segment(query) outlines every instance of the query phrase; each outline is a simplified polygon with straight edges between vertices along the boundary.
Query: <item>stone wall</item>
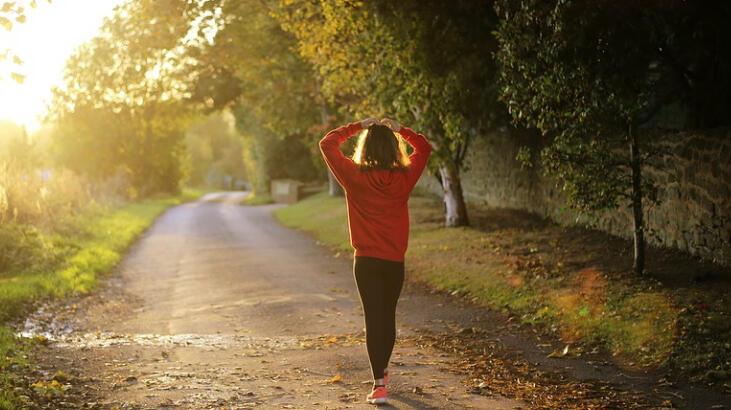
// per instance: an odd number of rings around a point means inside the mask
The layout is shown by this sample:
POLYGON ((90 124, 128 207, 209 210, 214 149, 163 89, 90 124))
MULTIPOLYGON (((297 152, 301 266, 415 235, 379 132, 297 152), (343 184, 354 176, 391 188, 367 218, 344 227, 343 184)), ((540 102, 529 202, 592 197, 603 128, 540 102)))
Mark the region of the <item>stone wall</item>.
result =
MULTIPOLYGON (((659 184, 658 205, 646 206, 647 240, 652 245, 673 247, 731 267, 731 129, 716 129, 699 132, 681 132, 664 134, 659 143, 669 153, 660 158, 657 167, 648 166, 643 170, 659 184)), ((519 148, 527 143, 527 139, 510 135, 506 131, 475 141, 466 161, 467 169, 463 174, 463 188, 468 202, 495 207, 526 210, 565 224, 587 224, 616 235, 629 238, 631 234, 631 211, 626 208, 591 216, 579 214, 567 208, 562 194, 553 181, 541 175, 539 167, 523 169, 515 158, 519 148)), ((426 175, 419 183, 421 187, 436 193, 441 191, 435 178, 426 175)))

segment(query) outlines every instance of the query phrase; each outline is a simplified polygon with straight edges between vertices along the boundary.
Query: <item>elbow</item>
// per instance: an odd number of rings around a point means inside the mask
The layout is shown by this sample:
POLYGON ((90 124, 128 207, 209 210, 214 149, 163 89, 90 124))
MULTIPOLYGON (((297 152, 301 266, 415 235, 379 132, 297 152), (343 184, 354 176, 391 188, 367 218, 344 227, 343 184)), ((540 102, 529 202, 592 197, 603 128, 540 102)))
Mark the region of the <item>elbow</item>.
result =
POLYGON ((333 142, 331 138, 327 135, 319 141, 318 145, 321 153, 326 157, 332 152, 333 148, 338 149, 335 147, 333 147, 333 142))
POLYGON ((321 150, 323 150, 327 144, 327 140, 328 136, 326 134, 326 136, 319 140, 318 145, 319 146, 321 150))
POLYGON ((326 134, 323 138, 321 138, 319 142, 319 146, 322 148, 334 142, 335 134, 331 131, 326 134))

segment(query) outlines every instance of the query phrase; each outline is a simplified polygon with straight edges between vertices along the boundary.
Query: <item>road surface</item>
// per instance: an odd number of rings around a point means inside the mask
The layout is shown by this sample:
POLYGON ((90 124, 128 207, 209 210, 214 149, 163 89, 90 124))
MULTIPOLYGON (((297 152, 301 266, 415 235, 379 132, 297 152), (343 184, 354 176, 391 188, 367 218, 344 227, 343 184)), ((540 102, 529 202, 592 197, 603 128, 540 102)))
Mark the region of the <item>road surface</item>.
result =
MULTIPOLYGON (((49 332, 52 342, 33 361, 42 365, 31 380, 56 378, 68 386, 66 394, 42 404, 36 408, 133 409, 347 409, 372 408, 363 401, 372 384, 364 344, 363 316, 352 276, 350 255, 335 255, 306 234, 279 226, 270 213, 280 205, 239 206, 243 193, 218 193, 168 210, 137 242, 115 272, 92 295, 43 307, 26 322, 26 332, 49 332)), ((505 315, 475 306, 460 298, 433 292, 408 280, 409 264, 407 259, 407 281, 397 312, 399 334, 391 366, 390 408, 405 409, 624 408, 728 408, 731 401, 726 394, 668 380, 661 372, 647 373, 617 368, 605 352, 588 352, 576 357, 549 354, 562 349, 563 344, 505 315)))
MULTIPOLYGON (((241 194, 212 194, 199 201, 175 207, 164 214, 139 241, 123 261, 116 274, 94 303, 85 306, 72 333, 55 343, 56 357, 66 358, 86 376, 86 388, 94 391, 98 406, 112 408, 315 408, 319 409, 372 408, 363 401, 370 388, 370 374, 364 345, 363 318, 352 276, 352 263, 346 254, 337 258, 307 235, 279 226, 270 213, 277 205, 253 207, 237 205, 241 194)), ((425 346, 420 346, 415 335, 419 328, 434 327, 423 308, 425 304, 441 304, 437 297, 406 290, 398 310, 399 337, 393 358, 391 396, 392 409, 449 409, 466 408, 513 409, 525 404, 495 395, 490 397, 471 393, 459 374, 451 371, 455 357, 425 346)), ((442 318, 462 314, 456 306, 452 312, 442 312, 442 318)))

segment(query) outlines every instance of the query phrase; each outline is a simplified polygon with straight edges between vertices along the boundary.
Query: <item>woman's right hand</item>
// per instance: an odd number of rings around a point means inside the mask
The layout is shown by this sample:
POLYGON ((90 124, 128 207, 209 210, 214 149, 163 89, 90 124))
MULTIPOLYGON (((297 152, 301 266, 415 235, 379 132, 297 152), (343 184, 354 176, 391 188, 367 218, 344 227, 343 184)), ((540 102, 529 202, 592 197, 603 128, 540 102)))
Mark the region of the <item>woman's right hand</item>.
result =
POLYGON ((394 132, 399 132, 401 128, 401 125, 396 121, 392 119, 387 118, 383 118, 380 122, 381 124, 386 126, 392 130, 394 132))
POLYGON ((361 126, 363 129, 367 129, 371 126, 379 123, 379 121, 375 118, 370 117, 372 118, 367 118, 361 121, 361 126))

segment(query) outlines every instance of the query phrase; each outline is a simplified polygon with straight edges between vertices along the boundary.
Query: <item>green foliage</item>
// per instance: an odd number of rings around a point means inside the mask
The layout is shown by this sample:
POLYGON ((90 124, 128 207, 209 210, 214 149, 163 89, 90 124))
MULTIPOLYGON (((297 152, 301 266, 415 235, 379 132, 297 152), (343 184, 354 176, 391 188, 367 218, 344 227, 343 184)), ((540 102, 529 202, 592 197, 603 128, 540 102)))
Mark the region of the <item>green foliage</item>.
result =
MULTIPOLYGON (((309 181, 316 180, 319 175, 313 163, 313 159, 312 150, 304 144, 302 138, 291 135, 277 141, 268 153, 269 159, 269 174, 272 179, 294 179, 302 181, 309 181)), ((319 155, 317 159, 319 162, 319 155)))
POLYGON ((589 8, 578 2, 548 2, 527 0, 520 2, 498 1, 501 23, 496 34, 500 44, 497 57, 501 65, 500 78, 501 96, 516 123, 537 128, 544 134, 552 137, 550 144, 543 150, 541 158, 547 172, 557 177, 557 181, 567 194, 571 204, 582 209, 593 210, 616 207, 621 199, 627 199, 630 183, 628 150, 620 148, 627 144, 625 138, 628 125, 636 123, 647 102, 652 83, 649 78, 649 65, 652 58, 643 39, 639 39, 641 27, 636 24, 637 6, 621 6, 614 2, 600 2, 589 8))
POLYGON ((243 161, 243 144, 240 136, 235 129, 233 116, 227 112, 213 114, 193 123, 186 133, 185 143, 190 169, 190 175, 189 184, 196 186, 212 185, 221 187, 225 176, 241 179, 245 178, 246 174, 243 161))
MULTIPOLYGON (((719 79, 715 73, 731 65, 731 49, 727 25, 720 16, 731 17, 731 7, 719 4, 709 7, 697 3, 680 1, 639 3, 618 2, 606 0, 589 3, 578 1, 500 0, 496 7, 500 21, 496 36, 500 46, 496 56, 500 66, 500 98, 506 104, 515 123, 536 128, 550 139, 542 154, 542 161, 548 173, 557 177, 557 182, 567 193, 572 205, 585 210, 615 208, 631 197, 631 183, 629 148, 629 129, 640 135, 640 151, 650 154, 639 158, 640 165, 647 162, 655 151, 650 134, 640 128, 657 125, 656 115, 673 103, 680 102, 691 115, 718 124, 718 109, 731 108, 716 91, 709 93, 705 82, 713 79, 721 95, 731 95, 731 84, 727 78, 719 79), (687 103, 692 100, 715 101, 714 108, 706 115, 687 103)), ((643 177, 641 190, 652 200, 654 193, 652 181, 643 177)))
POLYGON ((216 33, 211 44, 194 54, 199 64, 196 71, 193 99, 201 101, 209 108, 233 107, 238 132, 242 137, 246 173, 255 191, 261 193, 268 192, 269 180, 284 174, 297 179, 306 180, 313 177, 312 153, 299 148, 314 142, 320 131, 316 125, 322 121, 313 68, 292 51, 295 43, 292 35, 283 31, 272 15, 275 5, 273 0, 252 3, 226 2, 220 6, 216 33), (294 157, 282 158, 288 154, 307 155, 307 158, 294 157))
MULTIPOLYGON (((0 26, 7 31, 13 30, 16 24, 23 24, 26 20, 26 12, 28 8, 35 8, 37 4, 36 0, 28 1, 4 1, 0 7, 0 26)), ((14 67, 10 73, 10 77, 17 83, 23 83, 26 76, 18 72, 23 63, 21 59, 10 50, 0 48, 0 63, 11 60, 14 67)), ((3 80, 3 73, 0 72, 0 80, 3 80)))
POLYGON ((185 96, 185 82, 181 80, 186 64, 178 47, 181 38, 190 30, 187 21, 179 16, 186 14, 186 4, 174 1, 140 1, 127 3, 119 7, 112 18, 106 20, 99 35, 79 48, 67 62, 65 74, 65 86, 55 90, 51 117, 58 127, 54 140, 58 159, 61 164, 98 180, 102 180, 120 174, 132 184, 131 196, 146 195, 157 192, 178 192, 186 171, 181 164, 184 156, 183 136, 190 117, 187 107, 180 102, 185 96), (153 14, 157 7, 165 7, 165 15, 153 14))
POLYGON ((631 25, 632 9, 619 6, 613 8, 606 2, 600 2, 598 7, 586 7, 578 2, 546 2, 528 0, 520 2, 500 2, 498 8, 502 18, 496 35, 501 45, 497 56, 501 65, 502 97, 514 119, 536 127, 546 133, 598 134, 605 137, 613 132, 623 132, 629 119, 635 117, 641 103, 638 93, 645 88, 649 59, 640 41, 624 41, 638 34, 637 27, 631 25), (630 64, 619 71, 613 58, 617 58, 630 64))
POLYGON ((39 266, 46 266, 56 258, 52 241, 50 241, 39 232, 37 228, 31 226, 14 223, 5 223, 0 230, 0 277, 6 272, 16 272, 28 268, 33 269, 39 266))
POLYGON ((30 138, 25 130, 25 128, 8 121, 0 121, 0 164, 16 169, 31 170, 37 167, 41 162, 41 151, 38 146, 38 142, 30 138))
POLYGON ((386 2, 382 1, 280 0, 280 8, 275 14, 285 29, 296 36, 299 54, 316 68, 322 95, 348 118, 384 115, 397 118, 403 123, 425 133, 436 148, 432 155, 439 170, 446 203, 455 205, 445 207, 447 226, 468 225, 460 181, 460 170, 472 139, 503 122, 503 108, 497 101, 495 82, 497 73, 493 57, 496 45, 491 33, 498 23, 490 1, 429 2, 415 1, 386 2))
MULTIPOLYGON (((26 13, 29 8, 34 9, 37 7, 37 0, 23 0, 21 1, 4 1, 0 7, 0 26, 6 30, 9 31, 13 30, 15 24, 22 24, 26 22, 26 13)), ((46 0, 49 4, 51 0, 46 0)))
POLYGON ((202 63, 233 74, 237 82, 240 93, 236 96, 237 112, 245 111, 249 120, 279 136, 292 135, 304 135, 312 125, 320 122, 320 111, 316 99, 316 85, 312 67, 292 52, 295 42, 294 38, 283 30, 272 16, 275 5, 273 0, 252 3, 226 2, 221 9, 222 20, 212 44, 200 58, 202 63))
POLYGON ((182 142, 184 135, 184 125, 176 122, 185 119, 178 106, 165 103, 157 106, 158 114, 154 117, 145 119, 129 111, 116 113, 108 109, 83 107, 77 107, 74 111, 59 118, 53 140, 55 157, 59 165, 66 167, 99 183, 114 178, 121 178, 128 181, 135 190, 126 193, 132 197, 159 192, 177 192, 186 173, 182 166, 185 152, 182 142), (112 127, 116 123, 126 124, 122 127, 112 127))
POLYGON ((300 135, 292 134, 282 137, 276 134, 270 129, 263 126, 256 117, 246 110, 245 106, 241 105, 236 108, 237 127, 242 135, 243 141, 244 162, 246 167, 246 172, 255 195, 263 195, 269 193, 270 179, 281 178, 288 178, 305 181, 317 178, 317 171, 312 160, 313 156, 300 135))
POLYGON ((1 259, 6 262, 0 272, 0 305, 4 306, 0 313, 0 324, 17 317, 29 307, 29 303, 45 297, 88 292, 95 285, 97 276, 111 270, 134 239, 147 228, 160 213, 170 206, 181 202, 183 196, 158 199, 152 199, 115 208, 88 207, 75 218, 67 218, 64 224, 55 227, 51 230, 41 230, 27 225, 23 226, 6 224, 0 227, 0 238, 4 256, 6 251, 13 252, 13 259, 1 259))
POLYGON ((431 2, 427 4, 417 1, 395 2, 358 2, 281 0, 282 9, 276 14, 284 28, 297 36, 299 53, 317 68, 323 95, 350 115, 362 116, 376 112, 394 116, 406 124, 426 132, 442 148, 437 152, 443 160, 461 163, 471 138, 500 123, 501 106, 497 103, 495 83, 496 68, 491 55, 495 48, 490 32, 497 24, 489 2, 431 2))
POLYGON ((248 113, 243 106, 237 106, 235 115, 238 130, 242 136, 244 164, 251 188, 254 194, 264 194, 269 192, 269 183, 271 178, 269 172, 271 162, 270 155, 272 148, 278 141, 278 137, 268 129, 262 126, 257 119, 248 113))
POLYGON ((115 187, 109 185, 94 187, 83 178, 68 171, 49 171, 43 172, 20 165, 16 166, 0 162, 0 225, 15 223, 24 224, 30 224, 40 227, 52 227, 63 223, 65 218, 75 216, 78 210, 83 209, 95 203, 94 194, 99 199, 109 199, 115 187))
POLYGON ((22 366, 26 363, 22 355, 25 351, 25 345, 16 337, 13 329, 6 326, 0 325, 0 410, 15 410, 21 408, 21 403, 17 395, 13 390, 14 387, 10 371, 11 367, 17 367, 22 366))

